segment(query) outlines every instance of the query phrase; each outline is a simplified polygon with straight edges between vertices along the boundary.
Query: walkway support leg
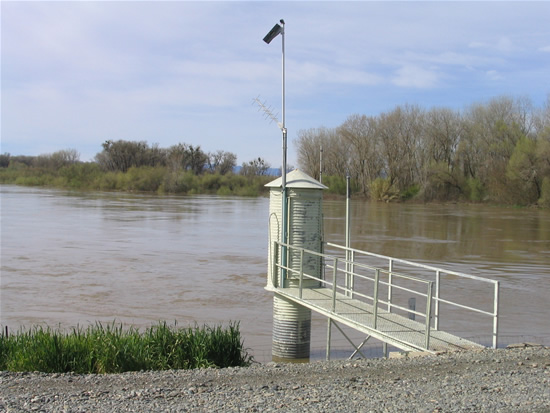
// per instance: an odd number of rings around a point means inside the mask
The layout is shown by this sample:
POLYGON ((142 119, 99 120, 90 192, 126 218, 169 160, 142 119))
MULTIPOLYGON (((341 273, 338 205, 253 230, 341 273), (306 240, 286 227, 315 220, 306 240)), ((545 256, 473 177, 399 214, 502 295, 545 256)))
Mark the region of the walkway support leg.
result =
POLYGON ((326 355, 326 361, 329 361, 330 359, 331 345, 331 337, 332 321, 330 317, 326 320, 328 320, 327 329, 327 336, 326 355))
POLYGON ((494 307, 493 312, 494 310, 493 327, 493 348, 496 349, 498 345, 498 324, 499 302, 499 290, 500 282, 497 281, 495 284, 494 295, 494 307))

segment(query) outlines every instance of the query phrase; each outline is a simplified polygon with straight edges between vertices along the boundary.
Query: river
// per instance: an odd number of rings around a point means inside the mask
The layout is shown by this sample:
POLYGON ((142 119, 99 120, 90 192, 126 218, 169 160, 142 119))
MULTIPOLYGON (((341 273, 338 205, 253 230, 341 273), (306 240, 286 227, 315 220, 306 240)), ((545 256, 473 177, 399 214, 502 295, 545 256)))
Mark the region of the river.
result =
MULTIPOLYGON (((162 320, 184 326, 225 323, 239 320, 245 344, 260 362, 268 360, 271 353, 272 295, 266 291, 268 199, 207 196, 161 196, 121 193, 84 192, 1 185, 1 233, 0 324, 12 330, 38 324, 64 328, 98 322, 116 322, 143 327, 162 320)), ((550 210, 502 208, 494 206, 450 204, 443 205, 387 204, 351 200, 352 247, 377 253, 445 267, 449 269, 501 281, 500 342, 525 341, 550 341, 550 210)), ((325 240, 343 243, 345 228, 345 200, 324 200, 325 240)), ((325 344, 326 319, 313 317, 312 354, 322 353, 325 344)), ((349 347, 342 337, 332 346, 349 347)), ((473 337, 485 334, 475 331, 473 337)))

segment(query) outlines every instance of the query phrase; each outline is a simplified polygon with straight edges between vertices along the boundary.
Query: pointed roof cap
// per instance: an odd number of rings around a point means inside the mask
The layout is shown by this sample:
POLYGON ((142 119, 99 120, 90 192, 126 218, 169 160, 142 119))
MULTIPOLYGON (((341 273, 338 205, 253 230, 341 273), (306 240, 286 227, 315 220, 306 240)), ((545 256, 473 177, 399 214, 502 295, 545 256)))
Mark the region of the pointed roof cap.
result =
MULTIPOLYGON (((328 189, 328 187, 301 171, 297 169, 286 174, 286 187, 289 188, 314 189, 328 189)), ((282 177, 280 177, 264 186, 272 188, 282 187, 282 177)))

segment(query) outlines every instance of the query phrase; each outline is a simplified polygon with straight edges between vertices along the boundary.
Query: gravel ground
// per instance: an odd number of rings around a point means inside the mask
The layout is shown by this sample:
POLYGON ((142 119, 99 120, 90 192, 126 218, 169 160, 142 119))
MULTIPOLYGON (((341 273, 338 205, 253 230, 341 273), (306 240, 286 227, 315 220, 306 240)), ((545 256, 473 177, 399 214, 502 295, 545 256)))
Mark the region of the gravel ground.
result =
POLYGON ((287 412, 550 412, 550 346, 519 345, 514 348, 445 354, 431 356, 400 358, 321 362, 305 364, 260 364, 247 368, 209 369, 96 375, 57 374, 0 372, 0 412, 42 411, 47 412, 215 412, 266 412, 278 410, 287 412))

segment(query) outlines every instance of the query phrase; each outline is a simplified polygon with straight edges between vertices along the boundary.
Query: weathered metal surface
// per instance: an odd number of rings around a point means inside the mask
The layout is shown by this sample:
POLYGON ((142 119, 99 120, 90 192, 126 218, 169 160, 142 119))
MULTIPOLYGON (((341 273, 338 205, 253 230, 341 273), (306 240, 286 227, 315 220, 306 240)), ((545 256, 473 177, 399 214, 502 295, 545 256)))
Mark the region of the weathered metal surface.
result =
POLYGON ((280 268, 273 265, 273 257, 277 254, 273 251, 274 243, 280 240, 282 228, 282 210, 281 206, 282 196, 281 192, 277 190, 271 190, 270 193, 269 216, 268 227, 268 258, 267 281, 267 288, 280 285, 280 268))
POLYGON ((273 303, 273 327, 272 350, 272 355, 280 359, 308 359, 310 354, 311 313, 310 309, 284 297, 275 295, 273 303))
MULTIPOLYGON (((297 190, 291 189, 289 192, 289 203, 290 219, 288 235, 289 235, 289 243, 310 251, 320 252, 322 247, 322 205, 320 195, 320 191, 302 190, 297 190)), ((315 274, 319 277, 321 273, 321 256, 306 253, 301 254, 299 250, 291 249, 288 253, 288 266, 292 269, 287 276, 287 286, 298 286, 300 268, 309 274, 315 274)), ((320 284, 312 280, 306 280, 304 287, 317 286, 320 284)))

